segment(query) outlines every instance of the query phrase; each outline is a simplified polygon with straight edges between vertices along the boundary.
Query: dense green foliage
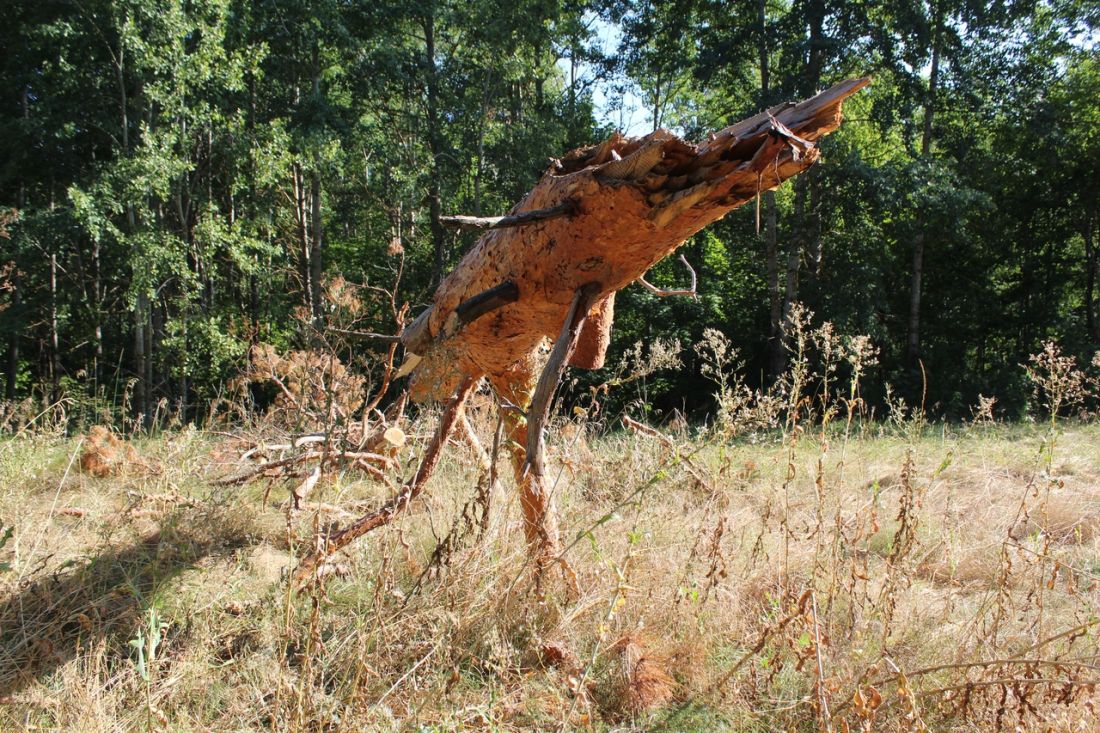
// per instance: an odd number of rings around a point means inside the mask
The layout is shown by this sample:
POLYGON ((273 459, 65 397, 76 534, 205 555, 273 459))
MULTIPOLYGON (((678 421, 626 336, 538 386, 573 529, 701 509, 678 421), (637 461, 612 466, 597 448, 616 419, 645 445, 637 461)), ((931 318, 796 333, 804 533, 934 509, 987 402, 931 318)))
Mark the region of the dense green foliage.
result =
MULTIPOLYGON (((870 394, 889 384, 919 398, 923 363, 930 407, 960 415, 984 392, 1019 410, 1028 395, 1020 366, 1043 338, 1056 337, 1073 353, 1088 355, 1100 345, 1097 237, 1100 220, 1100 12, 1093 3, 947 0, 896 2, 653 0, 360 2, 268 0, 21 0, 5 13, 0 74, 0 207, 15 211, 0 242, 5 304, 1 312, 6 398, 60 399, 149 416, 161 400, 196 417, 240 368, 252 343, 307 346, 337 317, 322 291, 336 275, 366 286, 354 328, 392 332, 396 314, 386 293, 400 275, 396 302, 421 303, 474 239, 443 228, 441 214, 503 214, 534 182, 549 158, 607 135, 605 116, 627 89, 641 102, 648 122, 697 137, 778 101, 801 97, 847 76, 871 74, 876 83, 849 104, 846 126, 824 143, 822 164, 763 201, 765 225, 758 234, 751 206, 699 235, 684 250, 701 275, 699 300, 661 299, 631 287, 620 298, 616 348, 664 335, 694 343, 707 325, 721 328, 740 348, 749 374, 764 382, 783 365, 779 318, 797 300, 847 333, 868 333, 881 353, 870 394)), ((708 389, 689 365, 649 395, 665 405, 704 406, 708 389)), ((684 277, 672 261, 656 267, 655 282, 672 283, 684 277)), ((371 368, 377 343, 356 345, 362 368, 371 368)))

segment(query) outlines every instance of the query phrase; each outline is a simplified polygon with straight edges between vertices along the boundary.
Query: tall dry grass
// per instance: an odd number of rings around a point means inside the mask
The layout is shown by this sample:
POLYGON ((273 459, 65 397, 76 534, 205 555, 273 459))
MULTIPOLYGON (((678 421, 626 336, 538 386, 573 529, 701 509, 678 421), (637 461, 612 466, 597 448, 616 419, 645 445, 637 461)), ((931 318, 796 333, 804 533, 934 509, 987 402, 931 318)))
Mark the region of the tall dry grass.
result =
MULTIPOLYGON (((719 415, 705 430, 621 422, 603 413, 598 388, 555 431, 556 495, 579 593, 560 585, 541 598, 531 586, 518 506, 508 484, 492 483, 481 455, 465 443, 455 444, 420 504, 328 565, 321 583, 299 591, 285 573, 312 548, 318 533, 382 502, 391 490, 349 462, 327 464, 307 499, 291 501, 301 477, 276 474, 258 481, 219 486, 215 479, 240 473, 259 447, 294 444, 273 422, 220 433, 182 429, 154 439, 98 440, 123 456, 104 477, 80 470, 83 441, 28 433, 0 444, 0 524, 12 530, 0 554, 0 728, 15 730, 224 730, 1085 731, 1096 730, 1095 685, 1100 679, 1100 427, 1088 420, 1063 418, 1075 384, 1088 391, 1089 375, 1054 352, 1031 364, 1043 420, 1017 426, 997 423, 994 403, 980 404, 970 425, 932 424, 920 408, 894 400, 889 416, 872 421, 860 398, 860 378, 875 358, 867 340, 844 338, 797 310, 792 319, 790 371, 777 387, 761 394, 737 379, 733 349, 714 333, 698 349, 718 390, 719 415)), ((427 418, 404 425, 410 439, 390 454, 394 477, 407 473, 432 429, 427 418)), ((491 398, 483 397, 470 412, 481 445, 492 446, 496 423, 491 398)), ((615 378, 617 389, 642 389, 646 361, 641 351, 615 378)), ((656 356, 673 364, 668 344, 656 356)))

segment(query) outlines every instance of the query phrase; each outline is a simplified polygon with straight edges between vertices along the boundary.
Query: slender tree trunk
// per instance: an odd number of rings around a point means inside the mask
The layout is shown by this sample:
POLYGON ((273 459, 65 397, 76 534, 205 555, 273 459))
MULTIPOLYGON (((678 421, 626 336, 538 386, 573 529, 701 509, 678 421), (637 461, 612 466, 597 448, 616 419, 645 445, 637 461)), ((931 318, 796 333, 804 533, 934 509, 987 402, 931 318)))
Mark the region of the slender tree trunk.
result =
MULTIPOLYGON (((777 328, 780 336, 773 357, 772 367, 774 374, 779 375, 786 368, 786 337, 781 331, 789 321, 793 306, 799 299, 801 268, 804 254, 815 249, 820 250, 820 245, 812 242, 815 232, 820 229, 810 221, 816 214, 814 205, 808 205, 810 177, 817 173, 812 167, 806 174, 797 178, 794 183, 794 198, 790 241, 788 246, 781 321, 777 328)), ((809 27, 808 50, 805 67, 798 80, 802 94, 808 96, 815 93, 819 84, 825 56, 824 22, 826 10, 822 0, 814 0, 807 4, 805 13, 809 27)))
POLYGON ((1094 344, 1100 344, 1100 327, 1098 323, 1095 299, 1095 293, 1098 270, 1098 255, 1094 241, 1095 225, 1094 217, 1090 213, 1085 220, 1083 235, 1086 258, 1086 277, 1084 302, 1086 319, 1087 331, 1094 344))
POLYGON ((491 78, 486 78, 483 90, 481 108, 479 112, 477 155, 474 183, 474 216, 482 216, 482 180, 484 168, 484 153, 487 119, 490 113, 491 95, 491 78))
POLYGON ((660 69, 658 69, 654 86, 653 115, 653 130, 655 131, 660 128, 661 117, 660 113, 661 109, 660 105, 662 100, 661 97, 661 76, 660 69))
MULTIPOLYGON (((921 293, 923 274, 923 266, 925 242, 925 237, 923 231, 918 231, 914 239, 911 269, 910 296, 908 326, 908 332, 905 363, 908 368, 914 368, 920 356, 921 293)), ((922 226, 921 217, 918 217, 918 226, 922 226)))
MULTIPOLYGON (((132 314, 133 322, 133 359, 132 372, 135 376, 134 395, 134 413, 148 418, 148 352, 146 348, 146 323, 148 319, 148 297, 143 291, 137 296, 132 314)), ((131 150, 128 117, 128 98, 125 79, 125 48, 120 41, 115 63, 116 77, 119 89, 119 109, 122 147, 124 156, 129 156, 131 150)), ((137 216, 132 202, 126 204, 127 234, 133 235, 137 230, 137 216)))
POLYGON ((324 243, 322 221, 321 182, 319 173, 315 171, 311 173, 310 189, 311 217, 310 257, 309 262, 310 268, 309 272, 310 288, 313 300, 312 305, 312 314, 314 326, 318 329, 322 328, 324 311, 322 294, 323 254, 324 243))
MULTIPOLYGON (((907 368, 914 369, 920 357, 921 301, 926 238, 924 214, 918 210, 916 218, 916 233, 914 238, 911 276, 907 342, 905 360, 907 368)), ((927 92, 925 96, 921 154, 926 160, 930 154, 935 110, 939 68, 939 55, 938 42, 940 18, 937 12, 932 38, 930 77, 927 92)))
POLYGON ((807 243, 807 258, 809 266, 807 270, 808 280, 815 284, 821 273, 824 255, 821 233, 821 214, 823 187, 818 169, 814 168, 807 171, 807 183, 809 203, 807 243))
POLYGON ((577 57, 579 49, 577 39, 573 37, 570 44, 570 62, 568 96, 568 116, 569 144, 575 144, 580 133, 577 122, 577 74, 578 70, 577 57))
POLYGON ((429 184, 429 204, 430 226, 434 250, 433 285, 442 282, 445 267, 446 241, 446 232, 441 220, 442 214, 440 172, 440 159, 444 152, 438 110, 438 73, 436 65, 435 29, 434 15, 430 12, 423 17, 423 28, 425 36, 425 51, 426 99, 428 123, 428 142, 431 155, 431 176, 429 184))
MULTIPOLYGON (((323 258, 324 241, 323 234, 321 187, 321 178, 316 161, 310 175, 310 218, 311 224, 309 272, 310 288, 312 295, 312 307, 311 311, 314 327, 318 329, 322 328, 324 311, 322 292, 323 258)), ((321 94, 320 79, 321 70, 319 55, 319 46, 315 43, 312 50, 312 92, 314 103, 319 103, 321 94)))
POLYGON ((765 238, 769 309, 768 369, 771 377, 776 378, 781 374, 784 368, 785 357, 782 334, 783 297, 780 286, 780 275, 776 204, 774 191, 769 190, 762 195, 766 218, 765 229, 765 238))
POLYGON ((314 297, 311 274, 312 270, 310 262, 312 251, 310 243, 310 230, 306 200, 304 174, 300 164, 294 163, 292 169, 293 192, 295 205, 295 211, 298 239, 298 274, 304 293, 304 303, 312 317, 314 310, 314 297))
POLYGON ((145 334, 147 317, 146 312, 148 308, 146 295, 142 292, 138 294, 133 311, 133 357, 134 365, 133 369, 136 379, 134 386, 134 414, 143 416, 143 420, 148 418, 148 407, 145 375, 146 355, 146 338, 145 334))
POLYGON ((100 244, 96 240, 92 245, 93 291, 92 311, 94 322, 94 359, 93 368, 95 389, 98 391, 102 386, 103 378, 103 340, 102 307, 103 292, 102 285, 102 270, 100 244))
MULTIPOLYGON (((260 326, 260 304, 258 282, 255 274, 250 274, 248 278, 249 307, 250 329, 250 335, 249 339, 251 344, 257 344, 260 340, 259 334, 260 326)), ((258 270, 258 261, 256 266, 258 270)))
MULTIPOLYGON (((256 344, 259 340, 260 309, 258 283, 255 273, 260 271, 258 256, 253 255, 254 267, 248 277, 250 332, 249 338, 250 344, 256 344)), ((254 72, 250 71, 248 75, 249 85, 249 103, 247 124, 249 135, 249 146, 256 146, 256 126, 257 108, 256 80, 254 72)), ((249 155, 249 192, 247 210, 250 220, 255 221, 258 227, 262 220, 257 203, 255 155, 249 155)), ((184 400, 187 400, 187 389, 183 388, 184 400)))
POLYGON ((57 261, 56 254, 51 253, 49 258, 50 276, 49 284, 50 306, 50 351, 49 362, 51 390, 51 400, 56 401, 60 395, 60 372, 59 349, 57 296, 57 261))
MULTIPOLYGON (((796 183, 796 191, 801 191, 802 199, 798 224, 801 234, 800 240, 796 243, 808 263, 807 278, 811 283, 815 281, 822 257, 822 250, 820 218, 820 200, 821 188, 818 179, 818 168, 809 169, 804 177, 800 177, 796 183)), ((804 73, 802 93, 807 96, 816 93, 821 81, 821 73, 824 65, 827 40, 824 35, 825 4, 819 0, 808 4, 807 14, 809 25, 809 49, 808 62, 804 73)), ((798 299, 797 288, 794 299, 798 299)))
MULTIPOLYGON (((776 200, 774 190, 770 189, 763 193, 762 200, 765 217, 765 239, 769 309, 768 369, 771 377, 776 379, 783 370, 785 358, 782 336, 781 322, 783 311, 783 302, 780 286, 776 200)), ((761 105, 766 108, 770 103, 770 67, 767 40, 766 0, 759 0, 757 6, 758 57, 761 83, 761 105)))
POLYGON ((146 427, 150 425, 156 406, 156 395, 159 382, 156 368, 157 363, 154 357, 162 339, 162 321, 156 301, 150 301, 147 306, 148 319, 146 324, 145 333, 146 340, 145 349, 145 377, 148 408, 149 412, 146 419, 146 427))
MULTIPOLYGON (((5 395, 6 399, 15 400, 20 358, 20 338, 19 329, 12 329, 8 336, 7 377, 5 395)), ((21 318, 19 312, 22 301, 22 278, 17 265, 11 276, 11 307, 16 318, 21 318)))
MULTIPOLYGON (((6 399, 15 400, 19 368, 20 350, 20 328, 13 328, 8 335, 7 344, 7 361, 5 395, 6 399)), ((15 258, 14 267, 11 273, 10 285, 12 314, 15 318, 22 320, 19 312, 22 300, 22 280, 19 268, 18 258, 15 258)), ((29 85, 24 85, 21 97, 23 121, 29 120, 29 85)), ((19 188, 18 203, 19 212, 23 212, 26 207, 26 188, 25 183, 21 183, 19 188)))
MULTIPOLYGON (((177 388, 176 405, 178 419, 185 425, 188 421, 190 392, 192 381, 189 369, 181 368, 178 372, 179 376, 177 388)), ((178 338, 184 345, 185 349, 191 350, 190 332, 190 311, 184 302, 180 309, 178 338)), ((165 317, 167 321, 169 304, 166 300, 165 317)), ((170 382, 171 378, 169 369, 164 379, 170 382)))
MULTIPOLYGON (((806 210, 807 188, 805 176, 799 176, 794 183, 793 224, 787 258, 783 311, 783 323, 788 324, 794 303, 798 301, 799 296, 800 270, 803 250, 805 245, 806 233, 806 210)), ((784 337, 784 350, 786 340, 784 337)), ((783 356, 785 362, 785 349, 783 356)))

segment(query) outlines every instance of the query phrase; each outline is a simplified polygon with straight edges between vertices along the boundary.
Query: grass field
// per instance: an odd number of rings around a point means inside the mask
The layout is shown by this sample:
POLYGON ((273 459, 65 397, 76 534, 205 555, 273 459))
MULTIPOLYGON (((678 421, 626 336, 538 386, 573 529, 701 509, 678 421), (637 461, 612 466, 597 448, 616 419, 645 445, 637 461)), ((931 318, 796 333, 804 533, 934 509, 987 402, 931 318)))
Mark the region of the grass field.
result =
MULTIPOLYGON (((26 436, 0 443, 0 525, 12 528, 0 554, 0 730, 334 731, 338 730, 961 731, 1093 731, 1100 725, 1093 705, 1100 673, 1100 425, 1072 422, 1056 425, 859 425, 826 431, 811 428, 732 441, 673 431, 674 450, 653 435, 620 431, 593 438, 583 424, 565 425, 552 446, 567 557, 579 576, 579 594, 555 580, 541 599, 533 592, 511 483, 493 490, 487 523, 470 503, 483 476, 469 450, 455 444, 422 501, 398 521, 360 540, 331 570, 323 588, 292 589, 285 573, 327 523, 344 523, 388 494, 383 486, 352 470, 324 478, 300 511, 288 509, 288 482, 217 486, 212 480, 239 471, 241 455, 259 435, 182 431, 129 441, 111 475, 96 477, 80 468, 85 438, 26 436)), ((412 462, 427 436, 413 434, 401 460, 412 462)))

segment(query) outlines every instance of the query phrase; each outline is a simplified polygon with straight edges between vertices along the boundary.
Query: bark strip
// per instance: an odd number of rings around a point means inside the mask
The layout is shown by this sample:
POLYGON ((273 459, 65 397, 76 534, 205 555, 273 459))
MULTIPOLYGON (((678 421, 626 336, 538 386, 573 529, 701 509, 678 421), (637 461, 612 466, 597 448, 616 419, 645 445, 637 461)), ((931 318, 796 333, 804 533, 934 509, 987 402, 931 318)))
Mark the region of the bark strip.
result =
POLYGON ((544 459, 545 445, 543 428, 548 417, 552 400, 570 356, 575 347, 578 335, 601 287, 598 283, 588 283, 575 292, 572 304, 563 324, 561 332, 553 347, 549 359, 540 376, 528 411, 529 423, 526 446, 526 464, 539 481, 544 474, 544 459))

